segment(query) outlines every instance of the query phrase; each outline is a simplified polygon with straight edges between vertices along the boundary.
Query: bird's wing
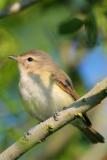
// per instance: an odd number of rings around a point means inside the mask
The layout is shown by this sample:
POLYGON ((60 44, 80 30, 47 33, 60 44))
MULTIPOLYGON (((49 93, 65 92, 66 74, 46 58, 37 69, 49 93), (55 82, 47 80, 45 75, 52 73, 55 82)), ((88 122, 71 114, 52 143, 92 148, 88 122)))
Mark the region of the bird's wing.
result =
MULTIPOLYGON (((72 82, 66 73, 61 70, 60 70, 56 73, 57 72, 53 72, 52 76, 53 80, 55 80, 58 86, 62 89, 67 93, 73 97, 75 102, 77 100, 81 97, 76 93, 76 92, 74 88, 73 87, 72 82)), ((84 113, 82 114, 83 120, 87 126, 91 126, 91 122, 88 117, 86 113, 84 113)))
POLYGON ((58 70, 60 71, 56 73, 56 72, 52 74, 52 78, 56 81, 57 85, 63 90, 73 97, 75 101, 76 100, 79 99, 79 96, 76 92, 73 87, 72 82, 65 72, 61 71, 63 70, 58 70))

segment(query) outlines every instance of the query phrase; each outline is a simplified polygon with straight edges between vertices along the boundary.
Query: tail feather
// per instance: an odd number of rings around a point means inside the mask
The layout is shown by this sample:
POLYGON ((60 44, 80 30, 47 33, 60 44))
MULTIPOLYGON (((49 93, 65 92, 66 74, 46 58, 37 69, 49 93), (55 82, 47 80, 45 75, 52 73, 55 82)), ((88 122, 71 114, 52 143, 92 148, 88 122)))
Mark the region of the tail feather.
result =
POLYGON ((95 144, 96 143, 104 143, 104 137, 99 133, 97 131, 90 127, 85 127, 87 128, 83 127, 85 128, 79 128, 88 138, 91 142, 95 144))
POLYGON ((88 117, 86 113, 84 114, 81 115, 81 114, 76 115, 76 119, 75 119, 73 124, 72 122, 72 124, 85 134, 90 141, 95 144, 96 143, 104 143, 104 137, 99 133, 90 126, 92 126, 91 122, 88 117))

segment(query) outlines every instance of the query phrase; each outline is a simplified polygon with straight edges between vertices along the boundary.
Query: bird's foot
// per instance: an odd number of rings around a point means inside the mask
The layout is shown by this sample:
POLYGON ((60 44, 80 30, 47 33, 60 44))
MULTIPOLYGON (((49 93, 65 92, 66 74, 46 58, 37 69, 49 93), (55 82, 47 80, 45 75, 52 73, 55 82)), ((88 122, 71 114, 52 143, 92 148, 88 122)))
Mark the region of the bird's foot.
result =
POLYGON ((54 120, 57 121, 58 121, 58 119, 59 113, 57 112, 55 112, 53 116, 54 120))
POLYGON ((75 118, 78 118, 83 119, 83 117, 82 113, 76 113, 75 116, 75 118))
POLYGON ((86 126, 90 127, 92 125, 91 122, 86 114, 82 113, 77 113, 76 115, 75 113, 75 118, 81 119, 86 126))

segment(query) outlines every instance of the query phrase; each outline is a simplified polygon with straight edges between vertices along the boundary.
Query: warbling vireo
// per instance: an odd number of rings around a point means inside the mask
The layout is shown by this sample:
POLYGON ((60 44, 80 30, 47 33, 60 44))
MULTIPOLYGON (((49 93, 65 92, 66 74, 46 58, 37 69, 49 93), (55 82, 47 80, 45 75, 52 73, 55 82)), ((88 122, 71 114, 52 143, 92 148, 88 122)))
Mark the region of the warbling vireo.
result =
MULTIPOLYGON (((78 99, 78 96, 74 89, 71 81, 67 74, 56 65, 49 55, 46 53, 42 51, 30 51, 22 55, 15 57, 17 56, 10 56, 11 59, 13 59, 18 62, 18 66, 20 73, 20 78, 19 87, 22 98, 25 104, 25 107, 30 114, 35 118, 36 118, 40 121, 43 121, 52 116, 57 112, 62 110, 67 107, 71 104, 76 100, 78 99)), ((103 144, 104 140, 103 136, 96 131, 91 127, 91 123, 86 114, 85 112, 79 119, 81 121, 82 119, 82 125, 78 124, 80 125, 75 124, 80 130, 84 132, 93 143, 97 143, 99 142, 103 144)))

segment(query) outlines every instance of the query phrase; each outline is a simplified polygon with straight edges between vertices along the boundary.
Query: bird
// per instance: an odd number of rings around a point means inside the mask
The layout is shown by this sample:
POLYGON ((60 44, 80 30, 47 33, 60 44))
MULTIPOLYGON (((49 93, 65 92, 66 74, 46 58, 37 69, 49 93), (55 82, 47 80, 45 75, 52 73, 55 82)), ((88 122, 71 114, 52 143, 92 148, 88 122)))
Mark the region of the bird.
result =
MULTIPOLYGON (((20 75, 19 82, 19 89, 21 97, 24 103, 25 110, 33 117, 40 121, 44 121, 52 116, 55 118, 58 112, 66 108, 70 105, 75 101, 79 99, 79 97, 73 86, 72 81, 68 75, 60 68, 58 64, 56 64, 49 54, 44 51, 38 50, 33 51, 31 50, 17 56, 9 56, 9 57, 17 62, 20 75)), ((92 143, 104 143, 104 137, 94 129, 92 128, 92 124, 86 113, 78 113, 78 115, 75 115, 76 119, 73 125, 80 129, 88 138, 92 143)))

